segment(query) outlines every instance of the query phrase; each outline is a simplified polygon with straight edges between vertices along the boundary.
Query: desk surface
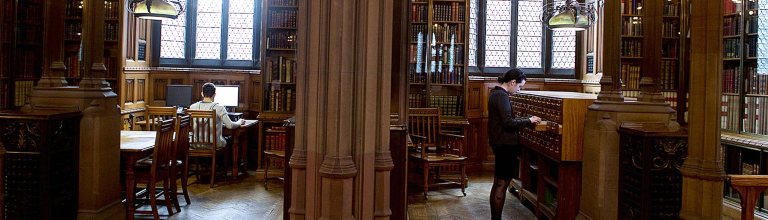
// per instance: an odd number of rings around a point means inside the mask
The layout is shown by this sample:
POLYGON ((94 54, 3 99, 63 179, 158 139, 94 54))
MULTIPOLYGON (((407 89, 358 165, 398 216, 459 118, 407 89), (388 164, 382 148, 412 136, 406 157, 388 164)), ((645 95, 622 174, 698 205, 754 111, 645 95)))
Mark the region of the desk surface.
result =
POLYGON ((153 148, 155 143, 156 135, 156 131, 121 131, 120 138, 120 148, 121 152, 139 152, 148 150, 153 148))

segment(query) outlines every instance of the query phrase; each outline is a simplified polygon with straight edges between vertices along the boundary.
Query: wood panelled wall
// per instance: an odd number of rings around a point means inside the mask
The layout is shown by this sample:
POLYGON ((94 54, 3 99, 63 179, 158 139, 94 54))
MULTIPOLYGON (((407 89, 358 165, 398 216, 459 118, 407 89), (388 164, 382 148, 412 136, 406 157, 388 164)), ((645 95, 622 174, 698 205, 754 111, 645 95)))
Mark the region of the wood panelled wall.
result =
MULTIPOLYGON (((467 102, 467 117, 470 124, 466 133, 468 163, 467 168, 469 172, 476 172, 482 170, 493 170, 493 165, 494 157, 488 142, 488 114, 487 103, 489 94, 491 89, 498 85, 496 78, 486 77, 471 77, 468 87, 467 102)), ((528 79, 522 90, 543 91, 559 91, 584 92, 585 84, 582 80, 564 79, 532 79, 528 79)))
POLYGON ((193 85, 193 100, 200 100, 201 86, 207 82, 211 82, 217 85, 240 85, 239 106, 236 111, 246 113, 246 118, 255 118, 260 108, 261 92, 261 81, 260 70, 236 70, 202 69, 158 68, 127 68, 124 72, 122 84, 120 90, 120 99, 123 118, 124 129, 132 129, 133 120, 143 120, 143 111, 146 106, 165 106, 166 90, 166 85, 193 85))

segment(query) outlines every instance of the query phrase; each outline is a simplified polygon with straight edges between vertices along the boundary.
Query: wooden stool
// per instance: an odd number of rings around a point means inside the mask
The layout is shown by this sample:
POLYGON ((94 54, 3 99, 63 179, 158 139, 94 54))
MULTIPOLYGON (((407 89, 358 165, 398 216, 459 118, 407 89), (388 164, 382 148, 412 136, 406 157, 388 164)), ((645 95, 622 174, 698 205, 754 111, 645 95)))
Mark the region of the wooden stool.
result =
POLYGON ((741 220, 754 220, 754 211, 757 200, 762 192, 768 189, 768 175, 729 175, 729 180, 732 186, 738 193, 741 199, 741 220))

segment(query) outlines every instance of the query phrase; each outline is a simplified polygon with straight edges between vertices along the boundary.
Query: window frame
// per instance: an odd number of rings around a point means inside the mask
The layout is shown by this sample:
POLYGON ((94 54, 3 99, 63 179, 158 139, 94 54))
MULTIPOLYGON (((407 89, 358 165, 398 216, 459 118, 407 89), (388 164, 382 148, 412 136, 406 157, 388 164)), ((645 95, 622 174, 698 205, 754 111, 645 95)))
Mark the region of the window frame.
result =
POLYGON ((254 0, 253 28, 252 45, 252 59, 248 60, 231 60, 227 59, 229 24, 229 6, 230 0, 222 0, 222 23, 221 28, 220 59, 195 59, 197 27, 197 4, 198 0, 187 0, 184 15, 186 19, 184 53, 184 58, 164 58, 160 57, 162 24, 159 20, 152 23, 152 44, 157 46, 153 47, 153 58, 159 61, 157 65, 163 67, 194 68, 238 69, 256 70, 260 69, 261 38, 262 0, 254 0))
MULTIPOLYGON (((468 68, 470 75, 477 76, 499 76, 511 69, 517 67, 517 34, 510 34, 510 67, 485 67, 485 47, 487 14, 485 9, 487 8, 487 0, 478 0, 477 29, 477 45, 476 60, 477 66, 471 66, 468 68)), ((531 77, 542 78, 579 79, 577 71, 580 67, 579 62, 583 48, 579 46, 583 35, 583 31, 577 31, 576 34, 575 58, 576 62, 573 69, 556 69, 552 68, 552 53, 553 31, 548 29, 546 26, 542 26, 543 31, 542 42, 542 68, 523 68, 519 69, 531 77)), ((511 33, 517 33, 518 27, 517 23, 518 11, 518 0, 509 0, 512 2, 511 7, 511 12, 510 29, 511 33)), ((543 0, 545 5, 556 0, 543 0)))

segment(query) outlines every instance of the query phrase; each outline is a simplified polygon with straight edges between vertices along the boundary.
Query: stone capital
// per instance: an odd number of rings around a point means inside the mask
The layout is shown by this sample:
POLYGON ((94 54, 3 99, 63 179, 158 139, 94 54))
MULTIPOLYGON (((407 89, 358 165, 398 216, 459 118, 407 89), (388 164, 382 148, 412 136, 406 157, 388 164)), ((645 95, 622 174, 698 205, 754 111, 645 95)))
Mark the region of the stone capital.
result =
POLYGON ((378 152, 376 153, 376 157, 374 165, 376 171, 388 171, 393 169, 394 167, 394 163, 391 156, 391 152, 387 151, 383 151, 385 152, 378 152))
POLYGON ((296 169, 306 169, 307 165, 307 151, 303 149, 295 148, 292 153, 289 163, 290 167, 296 169))
POLYGON ((351 156, 332 156, 328 155, 324 157, 324 158, 319 170, 320 175, 327 178, 336 179, 340 179, 351 178, 357 175, 358 170, 357 169, 353 159, 351 156))

